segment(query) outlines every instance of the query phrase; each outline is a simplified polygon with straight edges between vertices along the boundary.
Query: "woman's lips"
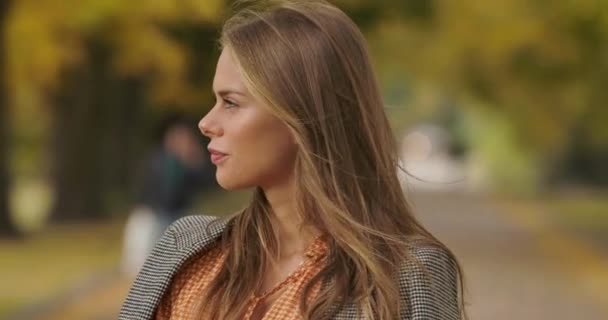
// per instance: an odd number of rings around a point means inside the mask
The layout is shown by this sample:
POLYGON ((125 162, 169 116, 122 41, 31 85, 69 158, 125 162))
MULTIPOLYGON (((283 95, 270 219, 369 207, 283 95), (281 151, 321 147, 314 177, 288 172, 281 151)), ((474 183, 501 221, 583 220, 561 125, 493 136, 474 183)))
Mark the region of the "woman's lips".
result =
POLYGON ((224 160, 228 155, 212 148, 208 148, 209 152, 210 152, 211 160, 213 164, 217 164, 224 160))
POLYGON ((211 159, 212 163, 217 165, 219 163, 223 161, 227 156, 226 154, 218 153, 213 152, 212 154, 211 152, 211 159))

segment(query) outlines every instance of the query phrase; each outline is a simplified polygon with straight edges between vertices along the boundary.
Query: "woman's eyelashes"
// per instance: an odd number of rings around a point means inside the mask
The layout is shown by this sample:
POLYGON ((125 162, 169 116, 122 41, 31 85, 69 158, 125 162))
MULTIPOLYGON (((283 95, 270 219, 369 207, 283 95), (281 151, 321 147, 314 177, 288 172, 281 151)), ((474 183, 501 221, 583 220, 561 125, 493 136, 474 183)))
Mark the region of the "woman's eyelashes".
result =
POLYGON ((230 108, 237 107, 238 105, 237 103, 229 99, 223 98, 222 97, 224 107, 226 108, 230 108))

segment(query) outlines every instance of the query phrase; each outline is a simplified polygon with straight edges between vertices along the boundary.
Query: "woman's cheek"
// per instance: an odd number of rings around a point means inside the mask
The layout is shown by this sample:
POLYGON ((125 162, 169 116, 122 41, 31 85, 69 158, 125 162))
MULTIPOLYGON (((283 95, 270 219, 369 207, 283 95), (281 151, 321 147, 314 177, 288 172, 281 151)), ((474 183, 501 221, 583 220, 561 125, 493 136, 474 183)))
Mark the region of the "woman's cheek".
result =
POLYGON ((257 185, 257 178, 259 167, 255 165, 255 159, 243 159, 236 157, 230 156, 224 164, 223 166, 218 166, 216 177, 219 185, 228 190, 233 190, 249 188, 257 185))

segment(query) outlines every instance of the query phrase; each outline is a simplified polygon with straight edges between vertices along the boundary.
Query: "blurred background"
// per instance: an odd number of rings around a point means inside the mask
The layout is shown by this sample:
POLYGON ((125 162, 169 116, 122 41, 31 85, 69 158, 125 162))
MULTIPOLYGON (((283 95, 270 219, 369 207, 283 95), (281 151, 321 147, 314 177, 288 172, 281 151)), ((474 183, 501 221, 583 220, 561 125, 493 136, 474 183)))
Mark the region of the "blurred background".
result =
MULTIPOLYGON (((410 174, 399 173, 418 218, 456 253, 465 270, 467 310, 472 319, 608 319, 608 0, 502 0, 498 1, 450 0, 332 0, 352 17, 367 36, 389 115, 401 148, 403 166, 410 174)), ((169 221, 187 213, 225 214, 241 207, 249 197, 247 192, 223 193, 214 181, 203 138, 196 133, 196 122, 214 105, 211 84, 218 52, 217 39, 221 23, 230 10, 231 0, 0 0, 0 319, 114 319, 130 285, 143 251, 169 221)))

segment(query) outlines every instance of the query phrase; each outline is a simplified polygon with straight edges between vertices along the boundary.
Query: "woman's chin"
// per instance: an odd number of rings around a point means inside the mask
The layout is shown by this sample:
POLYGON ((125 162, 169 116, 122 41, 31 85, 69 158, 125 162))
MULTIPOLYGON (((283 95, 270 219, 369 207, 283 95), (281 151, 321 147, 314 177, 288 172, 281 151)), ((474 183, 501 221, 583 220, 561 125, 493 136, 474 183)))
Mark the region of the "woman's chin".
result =
POLYGON ((251 187, 251 185, 246 183, 243 182, 245 181, 239 181, 236 179, 230 179, 216 174, 216 179, 219 186, 223 189, 229 191, 233 191, 247 189, 251 187))

